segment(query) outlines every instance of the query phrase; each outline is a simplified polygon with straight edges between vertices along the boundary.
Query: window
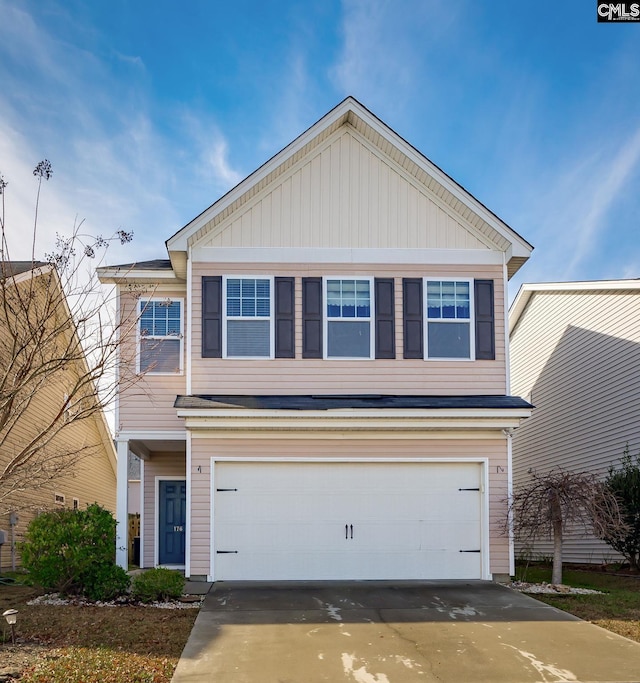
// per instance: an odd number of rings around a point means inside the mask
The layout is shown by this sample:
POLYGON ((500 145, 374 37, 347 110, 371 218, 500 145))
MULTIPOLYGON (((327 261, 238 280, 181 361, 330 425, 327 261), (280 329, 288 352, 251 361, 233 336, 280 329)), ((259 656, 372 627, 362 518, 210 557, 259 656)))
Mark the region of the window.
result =
POLYGON ((73 500, 73 509, 78 511, 80 502, 79 499, 74 497, 73 500))
POLYGON ((426 301, 427 314, 426 335, 427 358, 471 359, 474 345, 472 319, 473 315, 471 291, 471 281, 467 280, 458 281, 448 280, 426 280, 426 287, 427 292, 426 301))
POLYGON ((182 372, 182 360, 183 356, 182 345, 183 341, 182 328, 182 306, 180 300, 166 299, 162 300, 146 300, 140 301, 139 338, 139 372, 162 374, 176 374, 182 372))
POLYGON ((65 496, 64 494, 54 493, 54 500, 55 504, 60 505, 64 505, 65 503, 65 496))
POLYGON ((273 324, 271 294, 272 290, 272 278, 225 277, 224 306, 226 331, 224 335, 224 357, 272 358, 273 340, 273 324))
POLYGON ((372 327, 373 323, 372 306, 372 279, 341 279, 327 278, 325 282, 326 290, 326 333, 326 358, 373 358, 373 340, 372 327))

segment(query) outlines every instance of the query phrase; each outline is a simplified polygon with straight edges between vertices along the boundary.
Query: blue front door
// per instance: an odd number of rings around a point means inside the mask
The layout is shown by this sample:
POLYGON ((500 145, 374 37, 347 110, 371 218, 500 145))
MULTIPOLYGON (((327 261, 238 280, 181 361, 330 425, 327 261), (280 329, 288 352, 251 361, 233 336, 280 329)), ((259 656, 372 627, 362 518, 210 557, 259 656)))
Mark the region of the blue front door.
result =
POLYGON ((168 565, 183 565, 185 561, 185 534, 186 512, 186 482, 182 480, 160 480, 159 485, 159 539, 158 558, 159 564, 168 565))

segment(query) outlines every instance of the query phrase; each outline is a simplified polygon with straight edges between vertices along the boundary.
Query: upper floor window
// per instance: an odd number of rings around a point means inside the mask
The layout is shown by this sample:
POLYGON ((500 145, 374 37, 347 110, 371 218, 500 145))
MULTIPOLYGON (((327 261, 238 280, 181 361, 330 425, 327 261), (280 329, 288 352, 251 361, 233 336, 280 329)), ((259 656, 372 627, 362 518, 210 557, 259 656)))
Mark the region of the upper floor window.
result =
POLYGON ((239 357, 268 358, 272 357, 273 341, 272 292, 272 278, 246 277, 226 277, 224 290, 225 332, 223 339, 225 357, 239 357))
POLYGON ((426 358, 447 359, 473 359, 472 351, 474 347, 473 332, 473 303, 470 280, 435 280, 427 279, 426 284, 427 295, 426 300, 427 319, 426 330, 426 358))
POLYGON ((361 279, 347 279, 327 278, 325 282, 326 292, 325 300, 326 304, 325 315, 326 358, 373 358, 373 345, 372 282, 371 278, 361 279))
POLYGON ((182 325, 182 300, 168 299, 140 300, 139 337, 139 372, 165 374, 176 374, 182 371, 183 344, 182 325))

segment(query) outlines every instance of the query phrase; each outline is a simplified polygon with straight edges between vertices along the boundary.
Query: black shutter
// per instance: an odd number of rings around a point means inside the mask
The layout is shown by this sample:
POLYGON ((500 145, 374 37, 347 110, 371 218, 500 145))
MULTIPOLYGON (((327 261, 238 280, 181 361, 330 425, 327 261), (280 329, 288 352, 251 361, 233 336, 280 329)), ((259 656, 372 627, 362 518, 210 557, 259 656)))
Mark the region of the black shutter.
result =
POLYGON ((275 358, 295 358, 295 333, 294 329, 295 311, 295 279, 292 277, 276 277, 274 281, 275 297, 275 302, 274 306, 275 314, 275 358))
POLYGON ((322 343, 323 335, 322 286, 322 278, 316 277, 302 278, 302 327, 303 345, 302 354, 303 358, 323 358, 323 347, 322 343))
POLYGON ((474 286, 475 296, 475 338, 476 352, 475 357, 479 360, 495 360, 495 327, 494 304, 494 285, 493 280, 475 280, 474 286))
POLYGON ((421 278, 403 278, 403 341, 404 351, 403 355, 405 359, 424 359, 423 311, 423 284, 421 278))
POLYGON ((202 276, 202 357, 209 358, 222 358, 222 276, 202 276))
POLYGON ((376 278, 374 282, 375 298, 375 357, 379 359, 395 359, 395 313, 394 278, 376 278))

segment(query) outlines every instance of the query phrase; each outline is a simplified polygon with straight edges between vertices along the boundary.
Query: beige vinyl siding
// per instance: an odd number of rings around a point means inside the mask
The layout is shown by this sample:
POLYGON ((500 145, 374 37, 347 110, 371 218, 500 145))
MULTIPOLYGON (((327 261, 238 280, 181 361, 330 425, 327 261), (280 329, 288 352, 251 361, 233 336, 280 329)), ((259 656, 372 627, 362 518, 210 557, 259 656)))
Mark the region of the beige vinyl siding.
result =
POLYGON ((487 458, 489 462, 489 481, 490 491, 489 508, 490 552, 490 572, 494 573, 509 573, 509 555, 508 540, 501 532, 501 521, 504 517, 507 488, 507 451, 505 438, 469 439, 404 439, 396 441, 392 439, 357 439, 346 436, 342 439, 323 439, 271 438, 267 439, 193 438, 192 443, 191 573, 195 575, 209 575, 210 547, 210 491, 211 457, 290 458, 300 457, 348 459, 395 458, 487 458))
MULTIPOLYGON (((45 486, 34 489, 32 477, 34 470, 27 467, 22 470, 24 479, 21 488, 3 500, 1 507, 5 509, 17 509, 18 519, 13 540, 18 544, 22 541, 28 525, 38 511, 57 507, 54 494, 65 496, 64 507, 73 507, 73 499, 77 498, 80 508, 95 502, 115 512, 116 494, 116 455, 111 437, 99 411, 86 417, 64 425, 46 446, 46 453, 78 454, 78 461, 67 465, 64 473, 45 486)), ((53 434, 49 426, 63 410, 66 399, 79 375, 86 371, 77 361, 69 361, 63 369, 46 375, 46 384, 31 392, 31 403, 18 414, 14 411, 16 419, 0 449, 0 472, 8 465, 11 455, 17 453, 40 434, 53 434)), ((6 532, 6 543, 0 551, 0 570, 11 568, 12 560, 10 544, 12 537, 8 514, 0 514, 0 528, 6 532)), ((10 346, 7 342, 8 328, 6 324, 0 325, 0 368, 8 367, 10 346)), ((39 297, 50 297, 49 302, 58 300, 49 288, 46 295, 36 287, 35 291, 39 297)), ((25 293, 30 282, 27 278, 18 285, 25 293)), ((16 548, 15 562, 20 565, 20 548, 16 548)), ((65 345, 69 342, 65 331, 65 338, 60 338, 61 345, 65 345)), ((47 287, 58 287, 55 281, 47 287)), ((91 406, 92 398, 85 397, 91 406)), ((59 309, 57 314, 62 315, 64 310, 59 309)))
MULTIPOLYGON (((627 442, 635 455, 640 449, 640 414, 637 409, 640 392, 637 369, 640 365, 640 293, 632 291, 586 291, 534 293, 511 336, 512 392, 530 399, 535 406, 534 415, 515 432, 513 446, 515 484, 527 481, 529 468, 544 472, 556 467, 577 471, 592 471, 605 477, 610 465, 618 463, 627 442)), ((579 538, 574 535, 565 541, 565 561, 584 562, 600 562, 615 555, 609 546, 594 539, 579 538)), ((551 542, 535 544, 534 554, 551 555, 551 542)))
MULTIPOLYGON (((11 505, 12 499, 21 508, 18 512, 18 523, 15 528, 15 540, 17 544, 24 540, 24 534, 30 521, 37 514, 37 510, 45 510, 59 507, 54 500, 55 493, 65 495, 64 507, 73 508, 73 497, 78 499, 80 508, 85 508, 88 504, 97 503, 115 513, 116 495, 116 476, 114 468, 115 463, 110 460, 113 456, 111 444, 105 444, 103 440, 104 435, 97 425, 97 419, 92 417, 64 428, 57 437, 57 443, 72 443, 74 448, 85 445, 88 449, 69 475, 58 479, 50 485, 36 490, 26 490, 18 492, 7 500, 7 506, 11 505)), ((51 394, 58 390, 54 387, 39 393, 19 428, 13 433, 11 442, 6 444, 6 452, 10 451, 14 443, 21 442, 29 436, 28 414, 48 412, 51 406, 51 394)), ((8 513, 0 516, 0 528, 6 532, 6 543, 0 551, 1 559, 0 569, 10 569, 12 564, 10 545, 11 537, 8 513)), ((0 455, 0 468, 6 463, 6 459, 0 455)), ((17 548, 16 561, 20 566, 20 554, 17 548)))
POLYGON ((202 238, 201 247, 330 247, 408 248, 489 249, 489 240, 481 241, 477 231, 464 224, 464 219, 406 170, 352 128, 348 127, 336 131, 319 147, 296 163, 275 181, 217 224, 202 238))
MULTIPOLYGON (((186 393, 186 359, 183 359, 184 373, 172 375, 157 375, 150 373, 142 375, 131 384, 129 379, 130 375, 125 379, 127 385, 123 387, 119 395, 119 424, 115 427, 119 431, 152 430, 156 431, 184 429, 183 421, 177 418, 173 405, 177 395, 186 393)), ((186 289, 163 290, 148 292, 141 295, 135 292, 124 292, 121 296, 121 310, 122 320, 130 321, 127 327, 129 332, 122 342, 122 360, 132 368, 131 372, 135 374, 137 346, 137 328, 135 324, 138 298, 168 298, 181 299, 183 307, 183 334, 185 338, 184 353, 186 353, 186 289)))
POLYGON ((157 452, 149 459, 144 461, 143 502, 143 542, 141 562, 142 567, 153 567, 155 555, 157 527, 158 522, 156 504, 156 478, 186 478, 185 457, 184 453, 165 453, 157 452))
POLYGON ((462 395, 478 394, 499 395, 506 393, 504 295, 502 267, 493 266, 372 266, 362 265, 274 264, 261 270, 252 265, 194 263, 193 267, 192 332, 192 394, 293 394, 342 392, 407 394, 462 395), (201 276, 244 274, 255 275, 296 276, 296 358, 261 360, 201 358, 201 276), (302 358, 302 325, 301 276, 364 275, 395 278, 396 316, 396 358, 392 360, 315 360, 302 358), (403 358, 402 278, 427 276, 466 277, 494 279, 495 305, 496 360, 492 361, 438 361, 408 360, 403 358))

